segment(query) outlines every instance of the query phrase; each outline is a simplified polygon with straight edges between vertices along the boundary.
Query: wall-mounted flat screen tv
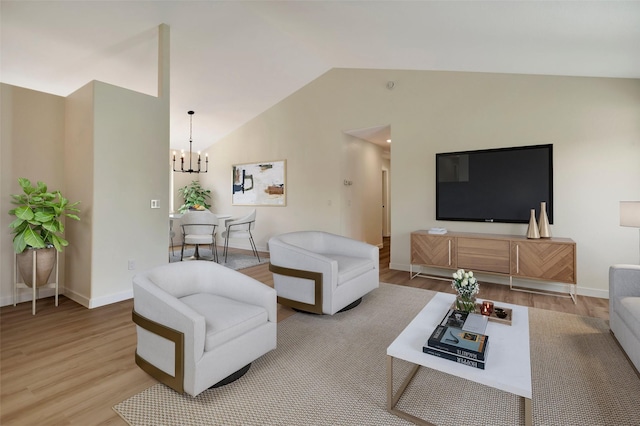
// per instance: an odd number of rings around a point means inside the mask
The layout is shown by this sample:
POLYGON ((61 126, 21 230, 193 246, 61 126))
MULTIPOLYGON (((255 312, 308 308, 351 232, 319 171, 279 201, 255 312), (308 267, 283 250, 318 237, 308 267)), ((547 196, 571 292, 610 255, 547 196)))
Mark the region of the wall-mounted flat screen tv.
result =
POLYGON ((552 144, 528 146, 436 154, 436 220, 518 223, 528 223, 531 209, 536 209, 536 218, 539 218, 541 202, 546 202, 547 213, 550 223, 553 223, 553 169, 552 144))

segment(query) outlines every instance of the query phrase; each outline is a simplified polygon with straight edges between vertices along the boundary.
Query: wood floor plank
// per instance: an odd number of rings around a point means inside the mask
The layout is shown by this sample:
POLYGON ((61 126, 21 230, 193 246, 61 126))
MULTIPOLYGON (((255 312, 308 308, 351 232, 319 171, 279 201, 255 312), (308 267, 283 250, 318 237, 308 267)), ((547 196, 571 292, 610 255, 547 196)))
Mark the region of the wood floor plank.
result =
MULTIPOLYGON (((89 310, 61 295, 59 307, 55 307, 52 298, 38 300, 36 316, 31 315, 31 302, 0 308, 0 422, 3 426, 14 425, 123 425, 127 424, 111 409, 115 404, 147 388, 157 382, 135 365, 134 358, 136 340, 135 327, 131 320, 132 300, 89 310)), ((508 286, 483 282, 480 289, 483 298, 594 317, 608 319, 608 300, 579 296, 578 305, 567 299, 509 291, 508 286)), ((409 279, 409 272, 389 270, 390 255, 389 240, 385 238, 385 244, 380 253, 380 282, 453 293, 449 282, 424 278, 409 279)), ((273 286, 273 278, 267 264, 263 264, 240 271, 268 285, 273 286)), ((278 305, 278 322, 292 314, 294 310, 278 305)))

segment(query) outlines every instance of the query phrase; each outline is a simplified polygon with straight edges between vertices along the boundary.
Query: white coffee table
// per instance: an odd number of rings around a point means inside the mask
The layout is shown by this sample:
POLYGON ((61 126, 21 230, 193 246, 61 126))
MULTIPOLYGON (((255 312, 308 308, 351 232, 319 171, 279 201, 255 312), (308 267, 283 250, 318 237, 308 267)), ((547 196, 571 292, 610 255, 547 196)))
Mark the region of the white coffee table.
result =
POLYGON ((531 371, 529 341, 529 323, 527 307, 498 302, 495 305, 512 309, 512 326, 489 321, 485 334, 489 335, 489 350, 486 365, 484 370, 464 365, 445 359, 423 353, 422 349, 430 335, 455 300, 455 294, 438 293, 401 333, 387 349, 387 408, 389 412, 419 425, 432 425, 429 422, 398 409, 396 404, 421 366, 433 369, 508 392, 519 396, 523 399, 525 410, 525 425, 532 426, 532 402, 531 371), (407 361, 415 365, 394 395, 393 389, 393 358, 407 361))

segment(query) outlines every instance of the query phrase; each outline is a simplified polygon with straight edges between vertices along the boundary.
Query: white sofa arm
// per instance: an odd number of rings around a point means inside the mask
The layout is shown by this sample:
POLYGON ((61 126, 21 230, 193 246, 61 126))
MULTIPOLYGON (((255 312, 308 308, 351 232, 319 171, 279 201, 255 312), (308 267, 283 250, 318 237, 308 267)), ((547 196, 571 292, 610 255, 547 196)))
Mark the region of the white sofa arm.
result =
POLYGON ((610 311, 612 312, 616 309, 619 299, 623 297, 632 296, 640 297, 640 265, 624 265, 620 264, 611 266, 609 272, 609 291, 610 311))
POLYGON ((610 285, 610 298, 613 296, 617 297, 632 296, 640 296, 640 265, 614 265, 610 267, 609 283, 610 285))
POLYGON ((138 275, 133 278, 134 310, 139 315, 180 332, 184 334, 185 356, 185 367, 189 365, 193 366, 202 356, 204 352, 206 325, 204 317, 193 310, 189 307, 158 287, 144 276, 138 275))

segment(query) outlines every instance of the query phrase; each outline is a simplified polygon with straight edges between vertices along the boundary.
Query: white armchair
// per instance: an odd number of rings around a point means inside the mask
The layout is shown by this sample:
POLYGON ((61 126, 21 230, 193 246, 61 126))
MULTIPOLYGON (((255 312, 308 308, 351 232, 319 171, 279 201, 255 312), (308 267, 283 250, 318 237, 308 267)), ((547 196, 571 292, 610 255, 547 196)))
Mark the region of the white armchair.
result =
POLYGON ((640 265, 612 265, 609 272, 609 302, 610 330, 626 353, 636 369, 640 371, 640 265))
POLYGON ((194 396, 230 377, 238 376, 246 372, 250 363, 276 347, 276 292, 272 288, 236 271, 212 262, 194 261, 167 264, 136 275, 133 279, 134 304, 133 319, 137 326, 136 363, 147 373, 180 393, 185 392, 194 396))
POLYGON ((274 275, 274 286, 278 295, 278 303, 292 307, 298 310, 321 314, 333 315, 341 310, 355 306, 360 302, 363 296, 379 286, 379 251, 378 247, 342 236, 320 231, 301 231, 288 233, 273 237, 269 240, 270 268, 274 275))

